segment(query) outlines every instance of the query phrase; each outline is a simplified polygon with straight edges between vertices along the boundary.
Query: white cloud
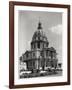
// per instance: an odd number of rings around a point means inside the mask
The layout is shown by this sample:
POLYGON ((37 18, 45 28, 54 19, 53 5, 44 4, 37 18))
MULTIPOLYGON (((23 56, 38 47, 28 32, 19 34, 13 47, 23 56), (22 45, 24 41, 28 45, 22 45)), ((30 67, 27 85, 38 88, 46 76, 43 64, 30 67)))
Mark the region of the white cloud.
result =
POLYGON ((50 29, 53 33, 60 34, 58 35, 62 34, 62 24, 58 24, 58 25, 51 27, 50 29))

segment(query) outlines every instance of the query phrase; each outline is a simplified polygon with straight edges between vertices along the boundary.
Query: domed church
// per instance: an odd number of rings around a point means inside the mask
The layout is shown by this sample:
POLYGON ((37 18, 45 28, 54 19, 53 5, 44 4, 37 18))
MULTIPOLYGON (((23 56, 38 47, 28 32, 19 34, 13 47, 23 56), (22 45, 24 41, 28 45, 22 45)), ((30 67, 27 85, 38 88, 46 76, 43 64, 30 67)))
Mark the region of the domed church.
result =
POLYGON ((41 22, 39 21, 37 29, 37 31, 35 31, 33 37, 32 36, 31 46, 31 50, 28 51, 28 50, 20 57, 20 61, 24 62, 25 63, 26 63, 27 70, 45 70, 45 69, 54 67, 55 69, 57 66, 57 61, 58 61, 56 56, 57 56, 56 50, 52 47, 49 48, 48 45, 49 47, 49 43, 44 31, 43 30, 41 22))

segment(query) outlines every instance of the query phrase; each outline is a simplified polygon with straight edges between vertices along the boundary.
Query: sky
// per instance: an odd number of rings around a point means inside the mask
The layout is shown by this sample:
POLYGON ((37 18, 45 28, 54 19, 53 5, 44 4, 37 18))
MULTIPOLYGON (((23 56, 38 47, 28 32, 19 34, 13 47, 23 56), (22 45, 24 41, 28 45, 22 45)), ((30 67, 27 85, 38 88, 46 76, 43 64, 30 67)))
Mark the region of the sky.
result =
POLYGON ((50 12, 36 11, 24 11, 21 10, 17 13, 19 13, 18 16, 18 56, 20 57, 26 50, 30 50, 31 47, 30 44, 31 41, 34 33, 37 29, 39 21, 43 24, 42 25, 43 30, 45 33, 48 39, 49 43, 49 47, 54 47, 56 50, 58 54, 57 56, 60 63, 62 60, 62 13, 56 12, 50 12))

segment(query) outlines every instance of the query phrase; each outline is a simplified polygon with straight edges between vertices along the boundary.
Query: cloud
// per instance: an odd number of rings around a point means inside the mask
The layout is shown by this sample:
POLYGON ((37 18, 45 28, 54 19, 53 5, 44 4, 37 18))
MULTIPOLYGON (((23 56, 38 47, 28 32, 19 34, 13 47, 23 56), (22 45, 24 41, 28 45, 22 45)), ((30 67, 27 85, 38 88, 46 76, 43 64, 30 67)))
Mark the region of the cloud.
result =
POLYGON ((62 24, 58 24, 58 25, 51 27, 50 30, 54 33, 60 35, 62 34, 62 24))

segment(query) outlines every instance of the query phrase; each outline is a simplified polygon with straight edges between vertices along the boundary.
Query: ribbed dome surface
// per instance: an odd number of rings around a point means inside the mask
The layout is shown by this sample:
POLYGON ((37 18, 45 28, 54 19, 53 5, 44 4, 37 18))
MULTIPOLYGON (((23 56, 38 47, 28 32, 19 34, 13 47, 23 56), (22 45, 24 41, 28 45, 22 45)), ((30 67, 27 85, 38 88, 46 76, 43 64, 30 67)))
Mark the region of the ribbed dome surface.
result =
POLYGON ((47 38, 43 30, 42 31, 41 23, 39 21, 38 28, 38 29, 34 34, 32 38, 32 42, 37 41, 43 41, 48 42, 47 38))

